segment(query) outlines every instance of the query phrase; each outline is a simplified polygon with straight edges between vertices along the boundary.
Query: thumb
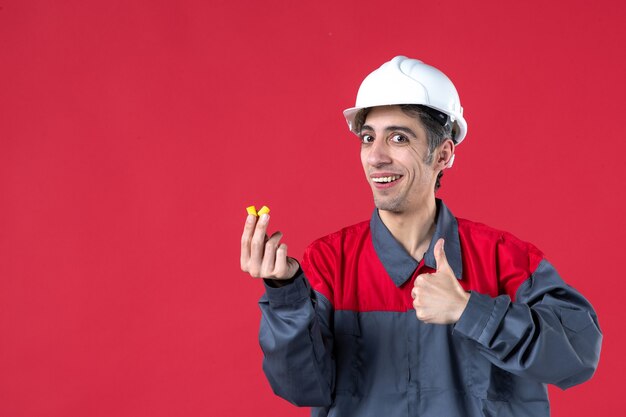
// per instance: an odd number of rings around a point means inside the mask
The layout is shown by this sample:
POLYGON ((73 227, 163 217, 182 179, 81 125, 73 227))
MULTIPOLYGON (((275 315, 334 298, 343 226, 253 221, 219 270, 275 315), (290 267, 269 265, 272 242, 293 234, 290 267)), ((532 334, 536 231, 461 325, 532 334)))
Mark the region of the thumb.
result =
POLYGON ((441 271, 445 269, 451 269, 447 260, 444 248, 444 244, 445 242, 443 238, 440 238, 436 243, 434 250, 435 257, 436 261, 437 271, 441 271))

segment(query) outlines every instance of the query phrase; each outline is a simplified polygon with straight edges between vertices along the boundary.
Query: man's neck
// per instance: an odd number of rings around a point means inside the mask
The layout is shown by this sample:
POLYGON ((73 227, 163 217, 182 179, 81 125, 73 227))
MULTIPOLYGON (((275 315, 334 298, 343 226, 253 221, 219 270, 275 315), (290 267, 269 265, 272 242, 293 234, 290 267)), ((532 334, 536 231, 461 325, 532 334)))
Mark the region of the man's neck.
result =
POLYGON ((407 251, 412 257, 419 261, 421 260, 424 254, 428 249, 435 231, 436 210, 436 201, 434 197, 428 199, 414 211, 397 213, 381 210, 379 210, 379 214, 382 221, 394 237, 407 251))

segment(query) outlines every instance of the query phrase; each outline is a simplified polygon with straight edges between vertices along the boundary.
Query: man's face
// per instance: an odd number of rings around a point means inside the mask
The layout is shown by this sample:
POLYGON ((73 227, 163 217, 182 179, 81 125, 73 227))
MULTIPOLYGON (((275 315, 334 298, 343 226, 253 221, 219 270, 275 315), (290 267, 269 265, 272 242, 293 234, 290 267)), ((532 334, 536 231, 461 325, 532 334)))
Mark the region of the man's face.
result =
POLYGON ((367 180, 372 188, 375 204, 378 209, 398 213, 413 211, 421 206, 433 194, 437 173, 435 163, 424 163, 428 155, 428 149, 426 133, 420 121, 403 112, 399 106, 374 107, 367 115, 360 134, 362 142, 361 149, 361 159, 367 180))

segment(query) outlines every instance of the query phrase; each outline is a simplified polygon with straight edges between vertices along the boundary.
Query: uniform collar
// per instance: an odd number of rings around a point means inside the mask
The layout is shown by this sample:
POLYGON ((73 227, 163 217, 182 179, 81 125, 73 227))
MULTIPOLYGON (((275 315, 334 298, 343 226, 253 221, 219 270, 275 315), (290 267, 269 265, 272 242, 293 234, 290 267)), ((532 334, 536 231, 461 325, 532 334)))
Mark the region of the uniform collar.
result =
MULTIPOLYGON (((370 222, 370 226, 374 248, 385 269, 394 282, 396 286, 400 287, 412 276, 419 264, 393 236, 381 219, 377 209, 375 209, 370 222)), ((436 198, 437 213, 436 218, 436 228, 431 242, 428 249, 423 258, 425 265, 436 270, 436 263, 433 250, 438 238, 445 238, 445 251, 447 259, 456 277, 461 280, 462 274, 462 260, 457 220, 441 200, 436 198)))

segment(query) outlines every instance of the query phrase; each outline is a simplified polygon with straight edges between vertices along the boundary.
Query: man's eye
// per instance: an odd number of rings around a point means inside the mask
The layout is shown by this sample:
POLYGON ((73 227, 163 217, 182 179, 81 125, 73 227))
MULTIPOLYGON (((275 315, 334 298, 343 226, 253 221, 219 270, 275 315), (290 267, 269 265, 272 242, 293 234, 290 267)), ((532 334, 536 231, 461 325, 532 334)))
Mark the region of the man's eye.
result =
POLYGON ((397 143, 403 143, 408 141, 408 138, 405 136, 401 134, 393 134, 395 135, 391 136, 391 141, 397 143))
POLYGON ((362 133, 361 138, 362 143, 372 143, 374 140, 373 136, 372 136, 368 134, 363 134, 362 133))

